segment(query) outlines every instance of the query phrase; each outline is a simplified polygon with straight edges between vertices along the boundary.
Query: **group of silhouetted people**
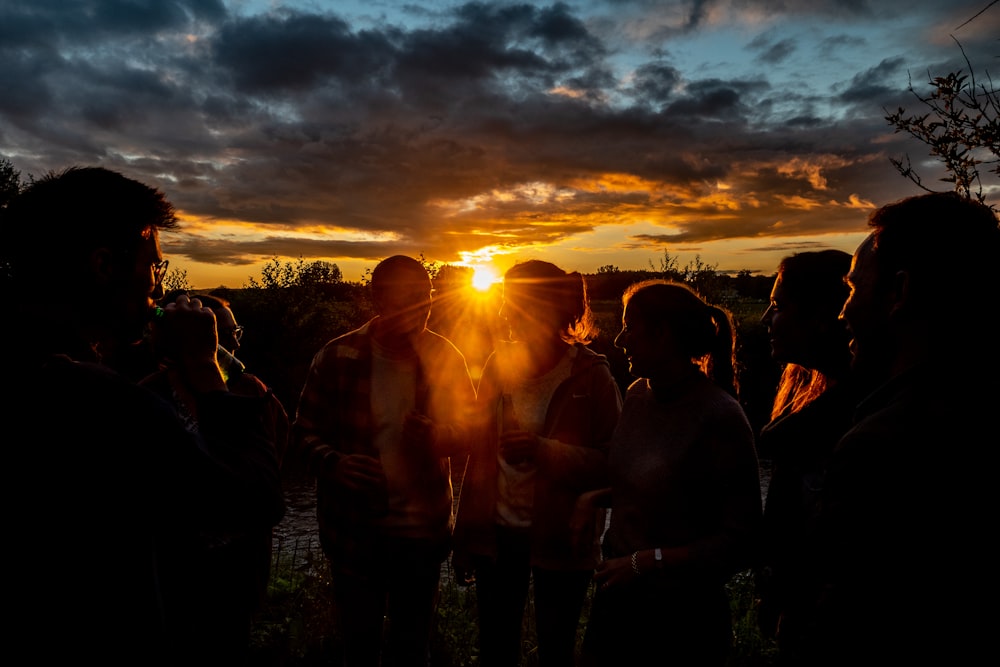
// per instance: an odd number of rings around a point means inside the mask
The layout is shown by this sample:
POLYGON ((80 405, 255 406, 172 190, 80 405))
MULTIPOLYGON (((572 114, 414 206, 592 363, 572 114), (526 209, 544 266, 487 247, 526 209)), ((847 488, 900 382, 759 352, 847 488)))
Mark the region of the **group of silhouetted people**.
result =
POLYGON ((427 667, 443 564, 449 559, 460 583, 475 587, 480 665, 514 667, 521 664, 525 607, 533 600, 538 663, 544 667, 662 665, 725 666, 732 650, 733 624, 727 585, 737 573, 753 573, 760 631, 777 642, 779 665, 966 664, 987 655, 993 628, 993 452, 999 443, 995 314, 1000 294, 1000 227, 991 207, 956 194, 925 194, 883 206, 869 217, 871 232, 853 255, 833 250, 790 254, 780 264, 763 320, 782 373, 769 423, 756 434, 739 400, 738 331, 729 312, 682 283, 650 279, 627 288, 615 346, 623 351, 634 379, 622 395, 607 358, 589 347, 596 334, 585 277, 538 259, 517 263, 504 275, 501 316, 508 329, 474 382, 459 348, 426 327, 433 303, 432 280, 419 260, 397 254, 380 262, 370 274, 375 316, 357 329, 333 338, 314 355, 292 420, 267 386, 235 359, 242 331, 228 302, 215 296, 161 288, 166 268, 157 233, 177 226, 175 211, 162 192, 104 168, 73 168, 35 180, 0 212, 0 264, 8 314, 5 322, 10 526, 7 634, 33 661, 165 666, 246 664, 251 623, 263 597, 270 564, 271 531, 284 516, 281 463, 292 456, 316 481, 318 533, 329 568, 340 661, 347 666, 427 667), (148 374, 115 372, 142 339, 149 345, 148 374), (765 502, 761 499, 760 459, 773 463, 765 502), (457 472, 463 481, 456 504, 452 482, 457 472), (589 595, 589 614, 579 642, 578 632, 589 595))

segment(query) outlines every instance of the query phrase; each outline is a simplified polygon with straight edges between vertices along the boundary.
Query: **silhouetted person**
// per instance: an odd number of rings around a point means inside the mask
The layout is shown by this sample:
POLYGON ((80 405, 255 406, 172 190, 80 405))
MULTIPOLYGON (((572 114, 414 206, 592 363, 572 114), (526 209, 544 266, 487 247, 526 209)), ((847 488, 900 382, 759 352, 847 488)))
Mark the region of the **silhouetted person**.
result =
POLYGON ((839 438, 849 429, 859 393, 849 375, 851 357, 846 326, 838 317, 849 292, 845 280, 851 261, 851 254, 837 250, 796 253, 781 260, 767 309, 761 319, 768 329, 773 359, 784 365, 769 423, 762 428, 757 444, 760 456, 771 461, 772 469, 765 507, 762 564, 756 571, 757 590, 762 600, 757 612, 760 629, 767 637, 776 637, 780 648, 778 659, 781 664, 796 664, 801 631, 802 597, 803 538, 808 520, 815 512, 825 464, 839 438))
POLYGON ((213 312, 184 296, 166 308, 156 326, 169 338, 176 362, 189 382, 198 407, 199 434, 191 433, 168 403, 100 364, 101 356, 137 342, 151 316, 166 264, 159 249, 158 231, 176 226, 173 208, 159 191, 104 168, 74 168, 42 177, 14 199, 0 215, 0 246, 6 279, 5 380, 13 390, 2 403, 9 447, 8 562, 12 575, 5 589, 7 644, 16 643, 28 661, 57 664, 148 665, 197 664, 174 610, 178 601, 171 583, 187 575, 189 540, 200 531, 247 522, 278 522, 284 511, 277 461, 260 425, 258 401, 228 393, 216 360, 217 339, 213 312))
POLYGON ((465 421, 476 397, 463 356, 449 341, 425 328, 431 306, 431 281, 423 265, 410 257, 394 256, 380 262, 372 272, 371 292, 378 315, 360 328, 328 342, 315 356, 301 395, 293 430, 294 445, 317 480, 318 519, 322 547, 330 562, 337 629, 344 646, 346 665, 379 665, 383 636, 383 617, 387 617, 386 652, 380 664, 407 667, 427 664, 441 569, 449 552, 453 523, 450 454, 468 449, 465 421))
POLYGON ((582 495, 578 505, 583 518, 573 524, 587 526, 592 505, 609 497, 612 517, 603 541, 604 559, 594 576, 597 584, 583 645, 580 665, 725 665, 732 643, 732 622, 726 585, 734 574, 750 567, 762 513, 757 459, 751 426, 736 397, 735 336, 729 313, 704 301, 684 284, 655 280, 634 284, 623 294, 623 324, 614 344, 625 351, 631 374, 637 378, 626 392, 623 409, 611 443, 608 466, 611 487, 582 495))
POLYGON ((917 196, 881 207, 870 216, 871 233, 856 251, 848 278, 851 293, 842 311, 852 337, 853 370, 878 386, 858 406, 855 425, 838 443, 828 464, 815 527, 816 607, 807 665, 904 664, 976 664, 993 650, 996 614, 989 610, 997 590, 995 548, 997 412, 1000 398, 995 318, 1000 291, 1000 233, 996 214, 986 206, 951 193, 917 196))
MULTIPOLYGON (((180 600, 180 612, 192 635, 195 654, 191 659, 205 664, 240 665, 247 661, 252 618, 264 600, 271 562, 272 523, 265 516, 255 525, 238 524, 200 533, 193 539, 191 575, 175 584, 186 592, 180 600)), ((281 403, 259 378, 246 371, 242 363, 231 354, 237 350, 242 332, 227 301, 210 295, 193 295, 215 314, 220 343, 219 360, 228 388, 232 393, 258 399, 267 438, 279 463, 287 445, 289 430, 289 419, 281 403)), ((140 384, 153 390, 172 405, 193 433, 199 433, 199 417, 197 400, 183 372, 162 343, 170 343, 153 337, 154 351, 162 353, 159 370, 142 380, 140 384)), ((166 294, 159 304, 164 306, 187 294, 183 289, 166 294)))
POLYGON ((574 550, 569 524, 579 493, 604 486, 608 446, 621 409, 621 395, 606 358, 587 348, 595 332, 584 278, 547 262, 534 260, 517 264, 505 273, 501 314, 509 326, 510 342, 502 342, 486 364, 478 392, 479 421, 460 498, 452 563, 474 570, 479 625, 480 665, 514 667, 521 664, 521 630, 531 581, 533 586, 539 665, 572 667, 575 663, 577 629, 584 601, 600 557, 598 528, 603 529, 604 512, 592 512, 587 549, 574 550))

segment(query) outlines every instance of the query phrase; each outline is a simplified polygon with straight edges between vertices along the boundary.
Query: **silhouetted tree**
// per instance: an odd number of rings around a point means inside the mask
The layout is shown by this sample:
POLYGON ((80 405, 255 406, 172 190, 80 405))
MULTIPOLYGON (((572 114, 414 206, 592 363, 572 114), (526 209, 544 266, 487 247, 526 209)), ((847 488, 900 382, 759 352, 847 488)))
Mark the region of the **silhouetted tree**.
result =
POLYGON ((660 259, 658 269, 650 259, 649 263, 650 269, 653 273, 658 273, 659 278, 676 281, 684 279, 684 274, 679 265, 679 261, 677 257, 670 254, 669 250, 663 249, 663 255, 660 259))
MULTIPOLYGON (((964 196, 986 204, 980 165, 994 165, 985 171, 1000 176, 1000 93, 994 86, 988 72, 984 72, 985 82, 977 78, 961 44, 956 39, 969 71, 960 70, 935 77, 928 73, 929 94, 916 92, 911 79, 908 89, 928 111, 923 114, 909 114, 901 107, 894 113, 887 112, 886 119, 898 132, 906 132, 929 147, 931 155, 942 162, 948 175, 940 180, 953 184, 953 189, 964 196)), ((926 186, 911 164, 909 155, 899 159, 889 158, 900 173, 928 192, 935 191, 926 186)))
POLYGON ((246 328, 238 355, 256 375, 271 386, 288 411, 293 414, 312 358, 327 341, 360 325, 373 314, 367 289, 359 283, 344 282, 339 267, 333 263, 319 260, 308 262, 301 258, 296 261, 282 261, 274 257, 262 267, 259 276, 251 276, 242 289, 216 288, 212 293, 230 300, 237 320, 246 328))
POLYGON ((163 288, 166 293, 175 290, 184 290, 191 291, 193 287, 188 279, 186 270, 177 268, 170 268, 163 278, 163 288))
POLYGON ((714 303, 725 301, 731 296, 722 285, 721 276, 718 272, 718 264, 711 265, 704 263, 699 253, 684 268, 680 273, 680 280, 692 286, 705 298, 714 303))
POLYGON ((307 262, 301 257, 295 262, 288 261, 282 262, 276 256, 265 264, 261 271, 260 280, 250 276, 245 287, 252 289, 266 289, 296 287, 313 287, 340 283, 342 279, 342 273, 340 269, 335 263, 319 260, 307 262))
POLYGON ((0 209, 4 208, 11 199, 20 192, 24 185, 21 180, 19 171, 15 169, 12 162, 5 157, 0 157, 0 209))

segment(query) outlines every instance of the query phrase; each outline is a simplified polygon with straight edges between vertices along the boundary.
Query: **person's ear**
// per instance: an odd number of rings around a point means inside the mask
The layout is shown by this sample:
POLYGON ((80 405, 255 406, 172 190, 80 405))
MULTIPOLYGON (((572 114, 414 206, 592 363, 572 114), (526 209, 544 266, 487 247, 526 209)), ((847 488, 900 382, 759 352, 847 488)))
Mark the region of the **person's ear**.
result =
POLYGON ((88 268, 95 283, 99 285, 105 285, 112 281, 114 270, 114 260, 112 251, 108 248, 102 247, 92 251, 89 258, 88 268))
POLYGON ((890 316, 893 316, 910 306, 911 298, 912 278, 907 270, 900 270, 893 276, 888 305, 890 316))

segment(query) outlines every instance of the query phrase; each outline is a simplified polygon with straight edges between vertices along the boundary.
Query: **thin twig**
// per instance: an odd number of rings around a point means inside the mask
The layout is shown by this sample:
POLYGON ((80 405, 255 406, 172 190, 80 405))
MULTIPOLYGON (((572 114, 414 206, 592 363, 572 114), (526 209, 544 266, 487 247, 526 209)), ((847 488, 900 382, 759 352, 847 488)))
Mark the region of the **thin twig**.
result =
POLYGON ((989 4, 972 17, 954 29, 956 30, 960 29, 981 15, 991 7, 999 1, 997 0, 992 0, 989 4))

